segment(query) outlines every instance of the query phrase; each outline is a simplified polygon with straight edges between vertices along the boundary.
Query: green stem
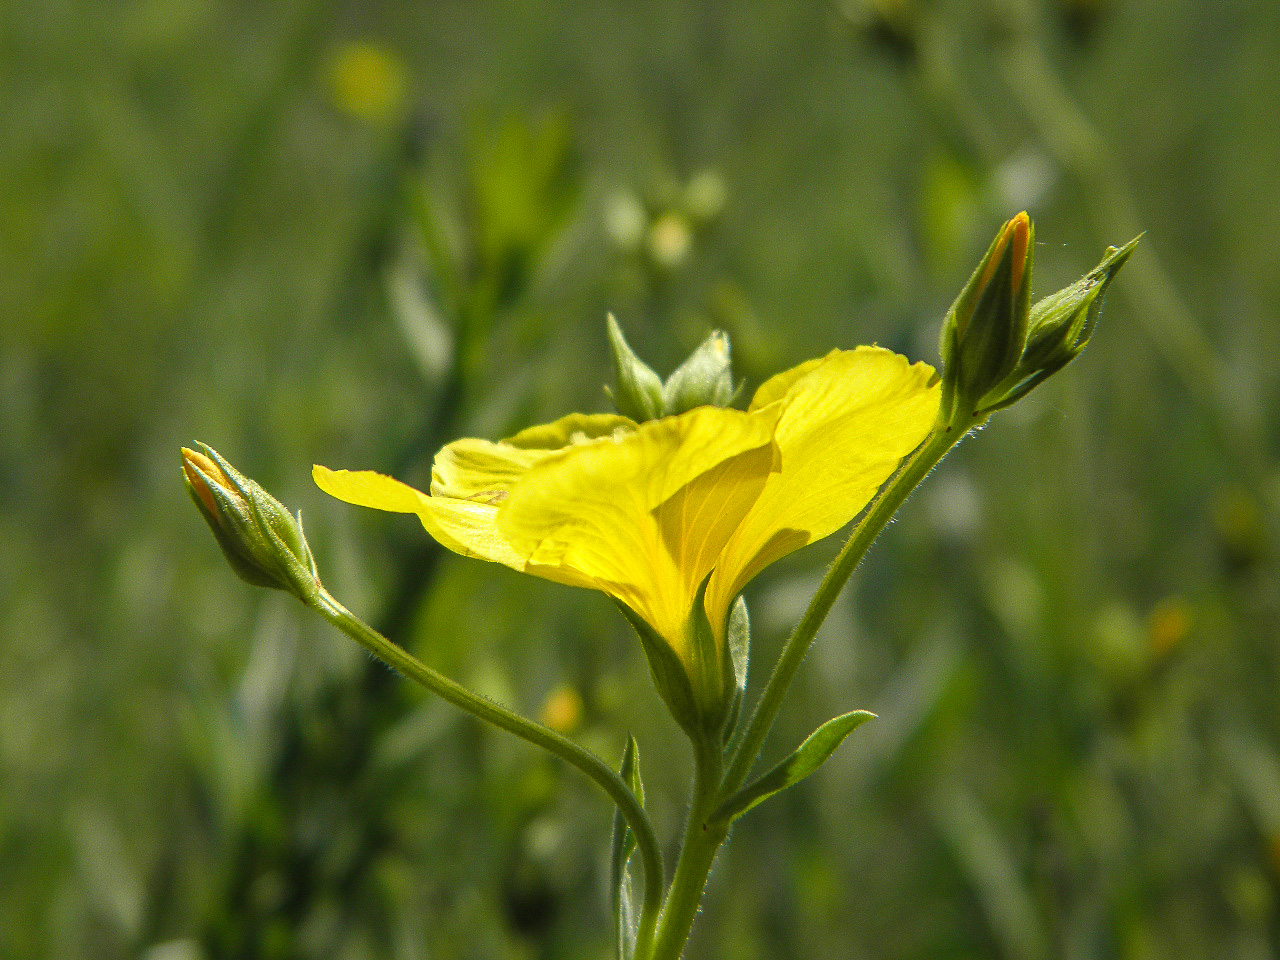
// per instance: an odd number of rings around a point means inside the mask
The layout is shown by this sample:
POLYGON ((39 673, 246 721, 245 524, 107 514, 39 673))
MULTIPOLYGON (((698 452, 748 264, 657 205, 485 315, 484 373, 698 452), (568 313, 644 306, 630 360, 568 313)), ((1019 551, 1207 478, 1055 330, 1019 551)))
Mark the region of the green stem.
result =
POLYGON ((741 787, 752 769, 794 676, 841 591, 875 539, 911 493, 946 454, 977 422, 972 421, 958 425, 939 424, 872 504, 828 571, 804 616, 786 643, 740 742, 722 786, 726 797, 741 787))
POLYGON ((693 737, 695 769, 693 794, 682 846, 651 953, 647 957, 637 949, 636 960, 679 960, 689 937, 714 860, 728 833, 728 823, 713 821, 711 815, 720 803, 724 757, 717 736, 693 737))
POLYGON ((661 853, 651 821, 633 792, 615 771, 599 757, 565 737, 546 727, 499 706, 438 673, 364 623, 322 588, 304 602, 393 668, 465 711, 556 755, 591 778, 618 807, 635 835, 644 869, 644 898, 636 944, 636 957, 644 957, 650 951, 662 904, 662 892, 665 879, 661 853))

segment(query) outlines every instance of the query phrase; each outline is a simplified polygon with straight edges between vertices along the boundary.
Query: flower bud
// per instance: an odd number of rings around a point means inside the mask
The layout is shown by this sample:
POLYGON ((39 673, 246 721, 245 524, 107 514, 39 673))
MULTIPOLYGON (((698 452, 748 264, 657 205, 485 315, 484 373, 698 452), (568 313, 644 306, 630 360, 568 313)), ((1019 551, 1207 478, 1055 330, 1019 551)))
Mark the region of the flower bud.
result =
POLYGON ((1077 282, 1036 303, 1030 315, 1030 330, 1019 371, 1027 376, 1041 371, 1056 372, 1081 353, 1090 340, 1108 285, 1132 253, 1139 239, 1135 239, 1121 248, 1109 247, 1101 263, 1077 282))
POLYGON ((1027 213, 1023 211, 1004 225, 945 318, 939 350, 946 366, 943 389, 943 417, 976 415, 982 407, 984 398, 1016 369, 1023 352, 1029 321, 1034 228, 1027 213))
POLYGON ((1026 344, 1016 368, 983 399, 983 412, 988 414, 1011 405, 1077 357, 1088 344, 1101 309, 1107 287, 1136 247, 1140 237, 1120 248, 1110 247, 1101 263, 1077 282, 1039 301, 1031 310, 1026 344))
POLYGON ((290 592, 304 600, 320 589, 318 574, 302 529, 300 517, 296 517, 255 482, 242 475, 208 445, 199 444, 204 453, 182 448, 184 482, 193 500, 208 523, 233 570, 247 582, 290 592))
POLYGON ((680 414, 699 406, 728 406, 736 394, 732 378, 729 337, 721 331, 714 331, 671 375, 665 382, 631 350, 614 318, 609 315, 608 330, 615 385, 608 390, 620 414, 639 422, 680 414))
POLYGON ((732 377, 729 338, 723 331, 714 331, 669 377, 663 387, 663 402, 665 415, 679 414, 698 406, 727 406, 733 399, 735 392, 732 377))
POLYGON ((657 419, 664 415, 663 404, 663 384, 659 376, 632 351, 614 317, 610 314, 607 318, 607 324, 614 378, 614 385, 610 393, 619 413, 637 422, 642 422, 657 419))

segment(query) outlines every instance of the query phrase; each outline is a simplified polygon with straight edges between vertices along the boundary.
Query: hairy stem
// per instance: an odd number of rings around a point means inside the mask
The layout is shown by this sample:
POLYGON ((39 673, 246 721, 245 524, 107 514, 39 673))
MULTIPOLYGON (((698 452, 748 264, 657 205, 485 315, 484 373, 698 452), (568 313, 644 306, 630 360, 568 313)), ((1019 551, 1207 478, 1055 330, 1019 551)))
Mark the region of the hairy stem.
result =
POLYGON ((724 792, 726 796, 742 786, 756 761, 789 687, 798 669, 840 593, 876 538, 910 494, 946 454, 975 423, 962 426, 939 424, 879 495, 858 524, 827 573, 805 614, 786 643, 740 742, 724 782, 724 792))
MULTIPOLYGON (((682 846, 664 908, 652 952, 645 960, 679 960, 689 937, 717 852, 728 835, 728 823, 713 822, 711 815, 721 801, 724 760, 721 745, 715 736, 705 736, 693 739, 695 767, 693 794, 682 846)), ((637 950, 637 960, 645 957, 637 950)))

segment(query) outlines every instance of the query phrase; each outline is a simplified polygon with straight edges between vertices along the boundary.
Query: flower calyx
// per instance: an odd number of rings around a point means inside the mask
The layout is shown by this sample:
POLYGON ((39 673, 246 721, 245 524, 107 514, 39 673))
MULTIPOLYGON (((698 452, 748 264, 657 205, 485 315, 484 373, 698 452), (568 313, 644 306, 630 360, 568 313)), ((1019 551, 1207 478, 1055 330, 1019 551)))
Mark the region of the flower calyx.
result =
POLYGON ((679 725, 691 737, 728 741, 735 729, 746 687, 750 639, 750 629, 745 600, 739 595, 730 609, 723 642, 718 642, 705 608, 704 596, 707 584, 705 580, 687 621, 683 657, 647 622, 619 601, 619 607, 640 638, 656 688, 679 725))
POLYGON ((183 483, 208 524, 232 569, 248 583, 288 591, 304 601, 321 591, 317 569, 302 528, 300 514, 296 517, 258 484, 241 473, 209 446, 198 444, 203 452, 182 448, 183 483))

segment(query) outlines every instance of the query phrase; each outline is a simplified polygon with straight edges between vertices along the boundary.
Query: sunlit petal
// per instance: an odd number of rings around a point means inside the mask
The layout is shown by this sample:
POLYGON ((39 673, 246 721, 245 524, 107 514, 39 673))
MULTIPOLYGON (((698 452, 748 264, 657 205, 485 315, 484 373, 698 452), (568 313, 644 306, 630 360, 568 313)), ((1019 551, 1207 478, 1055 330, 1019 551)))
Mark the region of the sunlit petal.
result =
POLYGON ((316 464, 313 468, 313 478, 318 487, 331 496, 351 504, 392 512, 417 513, 425 496, 418 490, 393 478, 371 471, 333 470, 316 464))
POLYGON ((781 406, 752 413, 716 408, 698 408, 686 414, 642 424, 632 432, 601 437, 534 466, 511 491, 498 516, 498 529, 530 565, 530 573, 556 567, 608 585, 608 592, 624 601, 674 644, 679 640, 700 580, 709 572, 719 550, 761 489, 774 462, 773 435, 781 406))
POLYGON ((417 514, 428 533, 445 547, 459 554, 500 563, 518 570, 524 570, 524 561, 497 532, 495 522, 498 506, 481 500, 465 500, 429 496, 393 478, 370 471, 334 471, 317 464, 313 469, 314 480, 322 490, 338 499, 357 505, 388 511, 417 514))
POLYGON ((433 467, 431 494, 462 499, 485 497, 492 500, 510 489, 511 484, 536 464, 585 442, 634 431, 636 425, 626 418, 613 415, 589 415, 573 414, 552 423, 529 428, 506 440, 498 442, 467 438, 450 443, 437 454, 433 467))
POLYGON ((774 435, 782 462, 726 546, 708 586, 706 605, 711 622, 721 628, 731 602, 748 582, 765 567, 802 546, 837 531, 861 511, 899 464, 927 435, 938 414, 938 387, 929 385, 935 374, 933 368, 879 348, 864 347, 851 351, 838 351, 775 377, 762 386, 753 404, 782 402, 785 408, 774 435))

